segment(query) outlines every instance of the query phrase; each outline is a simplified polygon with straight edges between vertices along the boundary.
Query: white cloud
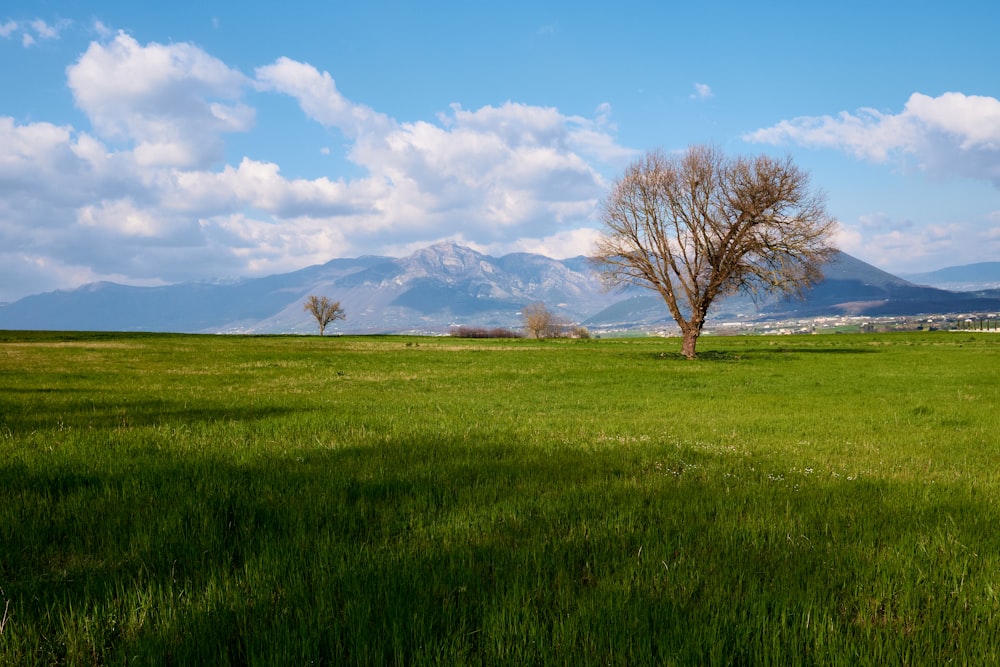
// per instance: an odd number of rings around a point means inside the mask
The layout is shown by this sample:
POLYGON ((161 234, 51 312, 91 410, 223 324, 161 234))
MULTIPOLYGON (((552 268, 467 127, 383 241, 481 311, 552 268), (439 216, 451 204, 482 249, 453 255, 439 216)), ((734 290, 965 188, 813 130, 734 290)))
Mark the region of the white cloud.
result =
POLYGON ((695 92, 691 94, 690 99, 707 99, 712 98, 714 94, 711 88, 708 84, 700 83, 695 83, 694 86, 695 92))
POLYGON ((602 105, 596 119, 564 115, 556 109, 509 102, 470 111, 455 103, 433 123, 425 121, 401 123, 366 106, 352 102, 342 95, 329 73, 283 57, 274 64, 255 70, 260 89, 283 92, 296 98, 306 115, 327 127, 336 128, 353 141, 348 157, 368 172, 368 181, 388 185, 385 197, 375 202, 375 207, 398 232, 444 233, 458 224, 483 237, 507 236, 521 230, 587 218, 606 184, 588 159, 622 160, 631 153, 615 144, 609 123, 610 107, 602 105))
POLYGON ((418 195, 424 203, 425 215, 440 216, 442 225, 462 224, 486 236, 509 235, 516 229, 531 230, 567 221, 568 214, 576 213, 581 219, 587 216, 606 186, 600 174, 580 153, 596 144, 578 130, 589 131, 592 127, 581 119, 563 116, 557 110, 508 102, 498 107, 487 106, 471 112, 453 104, 451 115, 442 117, 442 124, 420 122, 399 124, 385 136, 356 144, 350 156, 374 175, 418 195))
POLYGON ((940 177, 959 176, 989 181, 1000 188, 1000 99, 983 96, 971 96, 956 92, 949 92, 936 97, 913 93, 899 114, 883 113, 873 109, 860 109, 854 114, 843 112, 836 116, 802 117, 783 121, 771 127, 758 130, 743 136, 746 141, 772 144, 793 143, 809 147, 832 148, 850 153, 859 158, 876 162, 891 160, 914 162, 927 173, 940 177))
POLYGON ((1000 235, 992 233, 987 220, 953 221, 938 221, 918 225, 907 219, 895 219, 883 212, 859 217, 854 223, 840 223, 834 239, 837 247, 881 268, 895 272, 919 272, 934 268, 982 261, 982 257, 1000 252, 1000 235))
POLYGON ((0 25, 0 37, 9 38, 21 30, 21 43, 26 48, 36 45, 39 39, 44 40, 54 40, 59 39, 63 30, 71 25, 71 21, 63 19, 52 25, 41 18, 37 18, 26 22, 20 22, 9 19, 0 25))
POLYGON ((8 38, 20 29, 21 33, 21 44, 26 48, 36 45, 39 40, 56 40, 60 38, 61 32, 72 23, 67 20, 61 20, 52 25, 41 18, 37 18, 26 22, 20 22, 9 20, 0 25, 0 37, 8 38))
POLYGON ((298 219, 294 225, 283 225, 238 213, 201 221, 203 232, 221 251, 232 256, 242 275, 265 275, 294 270, 307 265, 324 263, 337 256, 350 242, 345 235, 345 230, 328 224, 325 220, 308 218, 298 219))
POLYGON ((542 238, 523 238, 510 243, 498 243, 483 249, 493 255, 501 255, 513 252, 523 252, 534 253, 560 259, 592 254, 597 240, 601 233, 599 229, 588 227, 582 227, 561 231, 542 238))
POLYGON ((41 19, 35 19, 30 22, 30 26, 41 39, 58 39, 61 29, 67 25, 64 21, 56 25, 50 25, 45 21, 41 19))
POLYGON ((884 231, 888 230, 897 231, 913 228, 914 224, 912 220, 906 219, 897 220, 892 218, 889 214, 882 212, 877 213, 862 215, 858 217, 858 223, 862 228, 867 230, 884 231))
POLYGON ((190 44, 151 44, 143 46, 127 34, 120 31, 110 43, 93 42, 76 63, 67 68, 68 82, 78 106, 87 114, 95 129, 106 139, 133 143, 136 162, 141 165, 188 166, 206 166, 221 159, 223 151, 222 133, 247 131, 254 124, 255 111, 239 101, 249 81, 245 76, 190 44))
POLYGON ((100 20, 94 19, 92 28, 97 35, 103 39, 107 39, 113 36, 116 33, 113 29, 100 20))
POLYGON ((325 177, 314 179, 287 179, 283 177, 277 164, 244 158, 238 167, 227 166, 221 172, 172 170, 158 175, 156 188, 160 196, 160 205, 170 210, 201 216, 209 216, 249 208, 280 218, 335 218, 372 211, 372 199, 382 194, 372 189, 372 181, 362 180, 350 183, 331 180, 325 177))
MULTIPOLYGON (((94 193, 99 181, 108 177, 109 167, 106 151, 101 143, 86 133, 75 133, 71 127, 42 122, 19 125, 10 117, 0 117, 0 199, 29 201, 38 199, 34 205, 43 207, 71 202, 81 202, 94 193)), ((111 175, 108 184, 114 182, 116 177, 111 175)))
POLYGON ((136 237, 153 237, 162 236, 170 230, 169 223, 150 208, 139 209, 128 198, 115 201, 103 201, 96 205, 87 205, 78 209, 78 224, 84 227, 90 227, 105 230, 117 235, 136 237))
POLYGON ((328 72, 320 72, 310 65, 283 56, 273 64, 256 69, 256 78, 259 89, 285 93, 295 98, 307 116, 327 127, 336 127, 351 139, 357 139, 366 132, 383 130, 391 124, 388 118, 364 105, 352 103, 340 94, 333 79, 328 72))
MULTIPOLYGON (((939 181, 962 178, 989 183, 1000 189, 1000 101, 996 98, 951 92, 934 97, 914 92, 898 114, 863 108, 852 113, 794 118, 744 135, 746 141, 775 144, 793 144, 816 148, 832 148, 866 161, 891 164, 902 168, 903 173, 913 168, 939 181)), ((978 261, 1000 252, 1000 246, 988 234, 991 224, 987 214, 968 211, 955 220, 935 219, 930 212, 924 212, 919 219, 893 217, 880 213, 859 216, 854 222, 842 226, 838 242, 844 250, 886 269, 897 271, 914 271, 978 261)))

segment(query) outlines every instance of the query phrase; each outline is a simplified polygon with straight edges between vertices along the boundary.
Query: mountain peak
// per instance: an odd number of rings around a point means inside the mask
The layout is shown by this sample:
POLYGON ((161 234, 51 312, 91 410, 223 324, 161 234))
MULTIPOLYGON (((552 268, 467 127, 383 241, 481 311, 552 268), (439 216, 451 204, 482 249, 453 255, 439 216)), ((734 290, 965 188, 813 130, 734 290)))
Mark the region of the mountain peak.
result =
MULTIPOLYGON (((489 263, 489 258, 467 247, 454 242, 444 241, 432 245, 417 251, 402 260, 407 265, 412 268, 424 271, 428 274, 437 274, 453 277, 463 276, 473 272, 482 271, 489 263)), ((492 272, 489 268, 486 272, 492 272)))
POLYGON ((454 241, 441 241, 414 252, 409 256, 426 255, 455 256, 468 256, 485 257, 485 256, 469 247, 454 241))

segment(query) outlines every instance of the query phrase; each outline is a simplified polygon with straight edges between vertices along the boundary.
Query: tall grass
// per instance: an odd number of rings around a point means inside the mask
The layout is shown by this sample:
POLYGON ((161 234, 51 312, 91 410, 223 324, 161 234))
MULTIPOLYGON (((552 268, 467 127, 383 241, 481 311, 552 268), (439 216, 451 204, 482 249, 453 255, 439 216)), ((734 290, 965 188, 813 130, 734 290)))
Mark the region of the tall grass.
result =
POLYGON ((1000 338, 986 333, 704 339, 700 361, 682 361, 675 341, 644 339, 569 341, 0 333, 0 664, 895 664, 992 663, 1000 662, 1000 475, 996 409, 1000 398, 1000 338))

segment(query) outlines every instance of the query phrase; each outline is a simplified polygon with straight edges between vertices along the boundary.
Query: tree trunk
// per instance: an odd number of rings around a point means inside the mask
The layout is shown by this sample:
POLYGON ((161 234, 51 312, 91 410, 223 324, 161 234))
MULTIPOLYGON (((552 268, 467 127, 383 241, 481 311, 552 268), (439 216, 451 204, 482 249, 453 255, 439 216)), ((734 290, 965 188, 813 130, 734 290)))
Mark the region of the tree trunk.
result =
POLYGON ((686 358, 691 359, 696 358, 696 346, 698 338, 700 334, 700 328, 692 327, 687 329, 683 330, 682 353, 686 358))

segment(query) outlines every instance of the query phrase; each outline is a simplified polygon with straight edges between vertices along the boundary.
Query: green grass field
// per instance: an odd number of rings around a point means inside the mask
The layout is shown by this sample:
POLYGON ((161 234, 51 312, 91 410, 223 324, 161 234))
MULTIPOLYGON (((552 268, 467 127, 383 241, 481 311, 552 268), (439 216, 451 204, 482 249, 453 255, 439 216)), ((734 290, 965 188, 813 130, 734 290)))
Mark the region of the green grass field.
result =
POLYGON ((679 357, 679 341, 652 338, 578 341, 208 336, 0 332, 0 664, 327 664, 750 665, 999 664, 1000 642, 1000 335, 971 332, 703 339, 694 363, 679 357))

